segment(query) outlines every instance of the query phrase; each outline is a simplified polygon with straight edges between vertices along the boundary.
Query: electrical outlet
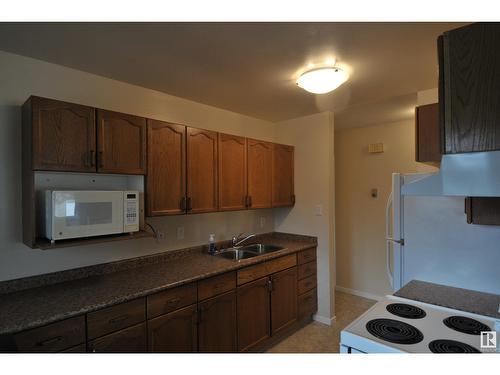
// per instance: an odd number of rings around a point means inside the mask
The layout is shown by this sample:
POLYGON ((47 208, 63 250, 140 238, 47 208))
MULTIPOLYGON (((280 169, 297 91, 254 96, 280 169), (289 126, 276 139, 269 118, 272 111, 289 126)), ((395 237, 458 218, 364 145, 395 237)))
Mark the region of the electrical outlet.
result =
POLYGON ((184 227, 177 227, 177 239, 179 240, 184 239, 184 227))
POLYGON ((165 238, 165 233, 163 231, 159 230, 157 230, 156 233, 156 239, 159 240, 164 240, 165 238))
POLYGON ((263 228, 265 226, 266 222, 266 218, 264 217, 260 217, 260 228, 263 228))

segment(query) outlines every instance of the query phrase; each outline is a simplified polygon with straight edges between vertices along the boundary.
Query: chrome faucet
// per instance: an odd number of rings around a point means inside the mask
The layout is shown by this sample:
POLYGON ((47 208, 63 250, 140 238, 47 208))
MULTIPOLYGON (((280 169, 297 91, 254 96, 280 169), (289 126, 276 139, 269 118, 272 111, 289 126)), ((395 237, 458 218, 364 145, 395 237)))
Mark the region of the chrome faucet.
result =
POLYGON ((244 242, 251 238, 255 237, 258 234, 251 234, 241 239, 241 235, 242 237, 243 233, 238 234, 240 235, 234 236, 232 238, 232 247, 236 247, 240 245, 244 242))

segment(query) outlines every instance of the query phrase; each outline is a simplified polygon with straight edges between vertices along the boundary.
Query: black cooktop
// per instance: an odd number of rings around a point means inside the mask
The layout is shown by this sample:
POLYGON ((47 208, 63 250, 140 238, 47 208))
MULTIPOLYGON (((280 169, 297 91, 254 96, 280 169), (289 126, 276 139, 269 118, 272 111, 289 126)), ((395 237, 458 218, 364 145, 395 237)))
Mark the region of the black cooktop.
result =
POLYGON ((480 331, 489 331, 492 329, 484 324, 474 319, 462 316, 451 316, 443 320, 443 323, 448 327, 454 330, 464 333, 474 335, 480 335, 480 331))
POLYGON ((425 311, 418 307, 411 305, 403 303, 393 303, 386 306, 387 311, 394 315, 404 318, 411 319, 420 319, 425 317, 426 315, 425 311))
POLYGON ((380 339, 390 342, 400 344, 416 344, 423 340, 423 334, 416 327, 401 321, 390 319, 372 319, 365 325, 368 332, 380 339))
POLYGON ((458 341, 452 340, 443 339, 441 340, 434 340, 430 342, 428 346, 432 353, 481 353, 480 351, 473 347, 467 344, 458 341))

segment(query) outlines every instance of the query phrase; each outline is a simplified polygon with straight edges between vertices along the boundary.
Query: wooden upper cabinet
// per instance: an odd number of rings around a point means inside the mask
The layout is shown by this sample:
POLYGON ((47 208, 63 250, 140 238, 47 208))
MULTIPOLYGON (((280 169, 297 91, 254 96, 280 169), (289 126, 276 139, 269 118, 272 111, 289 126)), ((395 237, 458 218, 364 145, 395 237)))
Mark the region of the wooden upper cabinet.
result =
POLYGON ((218 210, 218 180, 217 149, 218 145, 217 138, 217 133, 211 131, 187 127, 186 138, 186 144, 187 154, 186 158, 187 168, 187 209, 188 213, 194 213, 213 212, 218 210))
POLYGON ((95 114, 94 109, 86 106, 32 96, 25 104, 26 113, 31 112, 32 129, 33 169, 42 170, 84 172, 96 172, 96 166, 95 161, 96 141, 95 114))
POLYGON ((500 90, 498 89, 500 80, 500 23, 476 23, 446 32, 438 41, 439 69, 439 87, 440 119, 444 134, 444 153, 457 153, 483 151, 500 150, 500 90))
POLYGON ((247 161, 248 195, 248 208, 268 208, 272 206, 272 156, 273 144, 268 142, 251 139, 247 139, 247 161))
POLYGON ((98 154, 98 171, 106 173, 141 174, 146 174, 146 119, 141 117, 98 109, 97 114, 98 154))
POLYGON ((146 182, 146 188, 147 216, 153 216, 179 214, 185 213, 186 205, 185 199, 186 189, 186 164, 185 159, 186 135, 186 128, 185 126, 154 120, 147 120, 148 158, 148 166, 146 182))
POLYGON ((415 108, 415 141, 416 161, 425 163, 426 162, 439 163, 441 160, 441 149, 439 121, 439 104, 437 103, 420 106, 415 108))
POLYGON ((273 161, 272 165, 273 169, 273 178, 272 182, 273 190, 273 207, 282 206, 291 206, 295 204, 294 185, 294 147, 292 146, 277 144, 273 144, 273 161))
POLYGON ((246 138, 237 136, 219 133, 219 155, 218 159, 219 169, 219 210, 221 211, 246 209, 247 205, 247 181, 246 148, 246 138))

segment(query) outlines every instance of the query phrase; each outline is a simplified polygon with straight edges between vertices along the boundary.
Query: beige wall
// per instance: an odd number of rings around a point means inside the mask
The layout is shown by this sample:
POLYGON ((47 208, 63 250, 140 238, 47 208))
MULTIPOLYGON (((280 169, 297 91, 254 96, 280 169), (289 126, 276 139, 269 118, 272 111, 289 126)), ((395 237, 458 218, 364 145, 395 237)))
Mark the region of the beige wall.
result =
POLYGON ((21 243, 21 148, 20 137, 21 115, 20 106, 32 94, 118 111, 225 132, 267 140, 274 140, 274 124, 179 98, 155 91, 41 61, 0 51, 0 246, 0 280, 4 280, 123 259, 206 242, 210 233, 216 233, 218 239, 227 239, 238 232, 265 232, 274 230, 274 214, 272 210, 249 211, 162 218, 157 218, 151 221, 166 233, 166 240, 157 244, 153 239, 138 240, 45 251, 30 249, 21 243), (185 226, 185 240, 176 240, 177 226, 185 226), (265 225, 261 226, 261 218, 265 218, 265 225))
POLYGON ((385 269, 385 207, 391 188, 391 174, 395 172, 406 173, 435 171, 435 168, 415 162, 414 127, 414 119, 406 121, 353 129, 342 130, 335 133, 336 235, 337 284, 339 289, 344 288, 370 295, 381 296, 391 292, 385 269), (380 154, 369 154, 367 150, 369 143, 384 142, 385 152, 380 154), (369 191, 374 188, 378 189, 378 198, 372 198, 369 191))
POLYGON ((318 309, 316 320, 329 324, 334 314, 334 289, 335 283, 334 250, 334 134, 333 113, 327 112, 276 123, 276 141, 295 146, 295 187, 296 203, 293 208, 283 208, 275 210, 275 229, 278 231, 304 234, 318 236, 318 309), (322 215, 318 216, 316 211, 319 204, 322 208, 322 215))

